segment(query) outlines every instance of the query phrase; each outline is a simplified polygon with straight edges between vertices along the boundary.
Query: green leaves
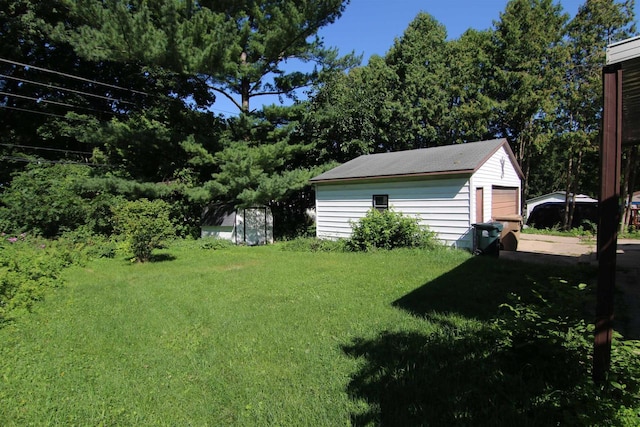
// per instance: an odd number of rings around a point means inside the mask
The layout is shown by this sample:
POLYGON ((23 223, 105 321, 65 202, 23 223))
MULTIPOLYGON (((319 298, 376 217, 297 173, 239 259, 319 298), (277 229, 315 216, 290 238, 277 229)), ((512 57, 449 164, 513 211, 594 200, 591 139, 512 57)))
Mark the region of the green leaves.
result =
POLYGON ((0 221, 13 229, 1 231, 28 231, 48 237, 58 236, 62 231, 73 229, 86 223, 89 207, 75 190, 76 185, 89 177, 90 172, 88 167, 69 165, 52 165, 42 166, 38 165, 29 167, 24 171, 13 178, 11 185, 0 194, 0 221))
POLYGON ((169 218, 170 205, 161 200, 150 201, 146 199, 122 203, 112 208, 117 232, 124 236, 127 246, 133 255, 135 260, 139 262, 150 261, 153 249, 162 248, 168 239, 175 236, 173 225, 169 218))
POLYGON ((211 85, 211 89, 228 97, 244 112, 249 112, 249 98, 266 94, 294 95, 294 91, 311 83, 319 76, 316 67, 309 71, 287 70, 282 65, 285 61, 314 62, 322 69, 338 68, 349 65, 352 61, 341 62, 324 49, 321 39, 314 36, 320 28, 331 23, 340 16, 344 8, 343 0, 313 1, 251 1, 230 3, 190 2, 167 0, 152 2, 137 0, 106 2, 79 0, 72 4, 72 14, 81 25, 58 24, 55 33, 60 40, 68 41, 80 55, 89 60, 112 60, 126 62, 140 61, 165 67, 179 73, 203 75, 211 85))
POLYGON ((427 248, 432 249, 438 246, 436 235, 427 228, 419 225, 418 219, 405 216, 401 213, 389 209, 381 212, 372 208, 365 216, 352 226, 352 234, 347 244, 348 248, 358 251, 368 251, 377 249, 414 248, 427 248))

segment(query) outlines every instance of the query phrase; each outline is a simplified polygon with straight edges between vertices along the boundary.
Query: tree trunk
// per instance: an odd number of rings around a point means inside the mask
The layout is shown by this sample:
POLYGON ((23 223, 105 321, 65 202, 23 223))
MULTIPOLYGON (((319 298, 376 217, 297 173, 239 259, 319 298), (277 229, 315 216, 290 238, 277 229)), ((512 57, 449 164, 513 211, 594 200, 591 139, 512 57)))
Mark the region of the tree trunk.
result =
MULTIPOLYGON (((246 77, 242 77, 241 82, 241 97, 242 113, 249 113, 250 86, 250 80, 246 77)), ((246 65, 247 61, 247 53, 242 51, 241 56, 241 64, 243 69, 246 65)))
MULTIPOLYGON (((571 220, 570 215, 571 193, 572 184, 573 168, 573 156, 570 150, 568 153, 568 161, 566 173, 565 198, 565 208, 564 212, 562 228, 566 231, 570 229, 571 220)), ((575 196, 573 199, 575 200, 575 196)))
POLYGON ((630 175, 631 171, 631 150, 627 154, 626 163, 625 161, 622 170, 622 180, 620 188, 620 196, 622 203, 623 201, 621 219, 619 223, 619 232, 622 233, 625 229, 628 206, 625 206, 624 202, 627 200, 627 196, 628 192, 627 189, 630 175))
POLYGON ((527 141, 528 137, 524 136, 526 132, 521 132, 519 138, 519 145, 517 153, 517 160, 521 168, 523 174, 523 178, 522 187, 520 198, 520 213, 524 212, 525 205, 528 194, 529 188, 529 177, 530 173, 529 160, 529 156, 527 150, 528 146, 527 141))
POLYGON ((526 161, 523 163, 521 163, 523 175, 522 189, 520 197, 520 213, 523 214, 525 207, 526 199, 528 195, 529 185, 528 186, 529 176, 529 171, 528 162, 526 161))
POLYGON ((583 154, 583 150, 581 147, 578 152, 578 156, 577 163, 575 169, 573 173, 573 181, 570 190, 573 195, 571 204, 569 208, 569 213, 568 220, 569 228, 571 228, 571 224, 573 224, 573 220, 575 212, 576 200, 576 196, 578 193, 579 189, 578 187, 580 182, 578 177, 580 177, 583 154))

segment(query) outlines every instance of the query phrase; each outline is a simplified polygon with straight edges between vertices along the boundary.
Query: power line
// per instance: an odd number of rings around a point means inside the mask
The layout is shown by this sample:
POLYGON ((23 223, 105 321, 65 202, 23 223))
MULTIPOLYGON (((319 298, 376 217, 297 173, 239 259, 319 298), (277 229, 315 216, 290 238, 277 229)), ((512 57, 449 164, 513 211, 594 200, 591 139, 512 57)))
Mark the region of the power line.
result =
POLYGON ((89 96, 114 102, 118 102, 128 104, 135 105, 135 103, 128 101, 123 100, 101 95, 94 94, 90 93, 62 87, 57 86, 47 83, 43 83, 11 76, 0 74, 0 78, 5 78, 18 81, 41 86, 58 90, 63 91, 89 96))
POLYGON ((61 118, 70 119, 67 117, 62 115, 51 113, 42 112, 34 110, 26 109, 17 107, 13 107, 4 105, 0 105, 0 108, 2 108, 19 111, 23 112, 27 112, 37 114, 61 118))
POLYGON ((27 145, 12 144, 0 143, 0 146, 12 147, 21 148, 27 148, 39 150, 51 151, 69 153, 78 154, 93 155, 93 153, 92 152, 88 152, 72 150, 59 149, 46 147, 29 146, 27 145))
POLYGON ((86 107, 78 106, 62 102, 49 100, 45 98, 37 98, 11 93, 0 91, 0 95, 8 96, 23 99, 34 101, 38 103, 46 103, 72 108, 81 109, 98 113, 109 114, 117 115, 117 112, 111 112, 102 110, 98 110, 86 107))
POLYGON ((37 163, 60 164, 65 164, 82 165, 96 167, 115 167, 114 165, 108 164, 100 164, 81 162, 58 160, 34 159, 30 159, 12 156, 0 156, 0 160, 18 161, 22 162, 31 163, 37 163))
MULTIPOLYGON (((7 63, 24 67, 28 69, 32 69, 50 73, 70 78, 111 88, 130 92, 146 96, 153 96, 148 93, 111 84, 85 78, 49 69, 15 61, 9 60, 4 58, 0 58, 0 62, 7 63)), ((235 114, 238 112, 229 111, 220 109, 218 108, 210 107, 206 110, 230 114, 235 114)), ((23 81, 35 84, 46 85, 43 83, 31 82, 27 80, 22 79, 23 81)), ((101 97, 98 95, 94 95, 82 92, 79 92, 87 95, 101 97)), ((117 100, 120 102, 134 104, 128 101, 123 101, 117 100)), ((58 88, 62 90, 74 91, 70 89, 58 88)), ((12 77, 0 75, 0 77, 5 77, 12 78, 12 77)), ((112 99, 111 97, 106 99, 112 99)), ((13 79, 18 79, 14 77, 13 79)))
POLYGON ((2 58, 0 58, 0 62, 8 63, 14 65, 22 66, 28 69, 33 69, 54 74, 82 81, 116 89, 121 90, 128 91, 146 96, 150 95, 144 92, 126 88, 119 86, 101 82, 77 76, 70 74, 31 65, 23 63, 2 58))

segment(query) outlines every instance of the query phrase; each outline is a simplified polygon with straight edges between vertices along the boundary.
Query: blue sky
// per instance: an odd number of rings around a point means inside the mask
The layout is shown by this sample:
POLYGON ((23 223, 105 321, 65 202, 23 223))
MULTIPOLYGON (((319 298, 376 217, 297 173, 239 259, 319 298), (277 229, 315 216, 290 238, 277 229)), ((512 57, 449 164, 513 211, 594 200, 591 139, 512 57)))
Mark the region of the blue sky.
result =
MULTIPOLYGON (((338 47, 343 55, 353 50, 358 54, 364 54, 363 59, 364 65, 372 54, 384 55, 393 44, 395 38, 402 36, 404 31, 419 12, 427 12, 446 27, 449 39, 456 39, 469 28, 480 30, 491 28, 494 20, 499 20, 499 14, 506 8, 507 0, 351 0, 341 18, 333 24, 322 29, 320 35, 324 37, 326 45, 338 47)), ((567 13, 573 16, 584 1, 574 0, 559 1, 567 13)))
MULTIPOLYGON (((323 37, 326 46, 337 47, 342 55, 354 51, 357 55, 363 54, 363 64, 367 63, 370 56, 374 54, 383 56, 393 44, 395 38, 401 37, 404 31, 419 12, 427 12, 446 27, 449 39, 456 39, 469 28, 480 30, 491 28, 508 2, 507 0, 351 0, 341 18, 333 24, 322 29, 319 34, 323 37)), ((228 115, 237 110, 231 103, 219 96, 213 108, 214 112, 228 115)), ((583 0, 562 0, 557 1, 570 16, 574 16, 583 0)), ((251 109, 257 108, 264 103, 277 103, 276 97, 262 99, 256 98, 252 99, 251 109)), ((636 0, 636 16, 640 7, 640 0, 636 0)))

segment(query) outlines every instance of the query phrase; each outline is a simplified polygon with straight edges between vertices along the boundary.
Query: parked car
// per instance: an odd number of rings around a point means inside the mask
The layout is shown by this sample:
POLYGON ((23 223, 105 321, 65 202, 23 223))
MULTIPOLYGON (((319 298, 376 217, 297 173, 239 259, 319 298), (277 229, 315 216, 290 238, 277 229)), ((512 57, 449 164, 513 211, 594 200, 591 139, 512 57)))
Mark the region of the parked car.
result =
MULTIPOLYGON (((527 220, 526 224, 531 227, 541 229, 561 227, 564 220, 565 210, 565 202, 548 202, 535 207, 527 220)), ((584 203, 576 202, 571 228, 577 228, 581 226, 587 230, 595 231, 595 227, 598 221, 598 208, 597 203, 586 202, 584 203)))

